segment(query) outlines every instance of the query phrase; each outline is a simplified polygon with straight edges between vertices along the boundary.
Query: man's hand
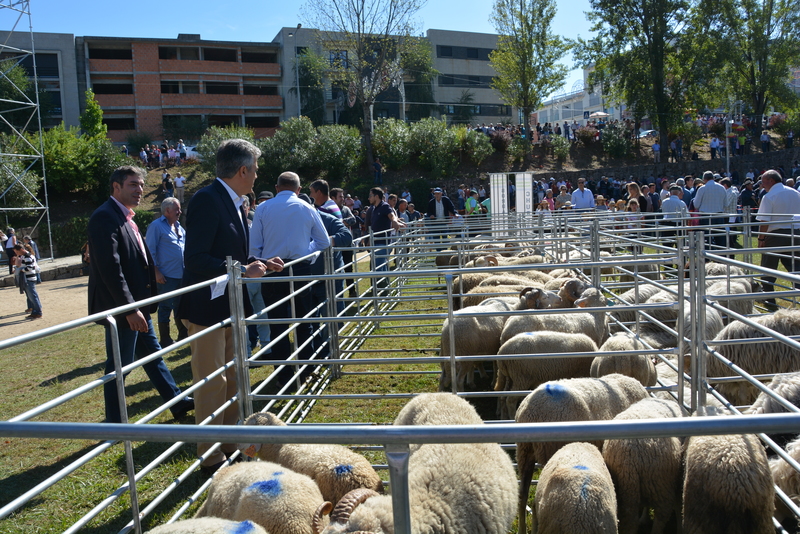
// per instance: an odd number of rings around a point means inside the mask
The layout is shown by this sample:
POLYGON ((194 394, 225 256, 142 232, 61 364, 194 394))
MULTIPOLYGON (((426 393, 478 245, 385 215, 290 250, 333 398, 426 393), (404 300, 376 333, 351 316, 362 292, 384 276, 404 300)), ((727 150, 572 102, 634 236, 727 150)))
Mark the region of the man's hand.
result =
POLYGON ((272 271, 277 272, 281 272, 284 267, 284 263, 279 257, 275 257, 270 259, 266 260, 266 269, 272 271))
POLYGON ((155 269, 155 278, 157 283, 160 284, 166 284, 166 281, 167 282, 165 277, 156 266, 155 269))
POLYGON ((137 311, 126 316, 129 326, 132 331, 141 332, 148 332, 148 327, 147 322, 145 318, 141 312, 137 310, 137 311))
POLYGON ((259 278, 263 276, 266 272, 267 268, 265 264, 258 260, 256 260, 246 266, 244 275, 242 276, 249 278, 259 278))

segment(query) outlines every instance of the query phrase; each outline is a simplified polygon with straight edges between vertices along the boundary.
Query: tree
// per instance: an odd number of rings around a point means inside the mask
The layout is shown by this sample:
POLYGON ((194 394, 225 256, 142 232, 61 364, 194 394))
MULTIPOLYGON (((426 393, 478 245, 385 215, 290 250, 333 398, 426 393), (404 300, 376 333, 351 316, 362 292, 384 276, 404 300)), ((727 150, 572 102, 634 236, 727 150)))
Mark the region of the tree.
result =
POLYGON ((322 46, 331 53, 331 69, 329 73, 331 80, 348 89, 348 94, 360 103, 363 117, 362 134, 365 150, 367 168, 371 169, 374 160, 372 151, 370 110, 380 94, 393 85, 398 85, 402 76, 401 58, 405 50, 417 42, 410 37, 413 33, 412 19, 424 4, 424 0, 316 0, 305 4, 303 12, 310 25, 320 29, 319 35, 322 46))
MULTIPOLYGON (((323 90, 324 86, 323 81, 326 73, 327 65, 324 58, 312 50, 307 48, 303 54, 297 56, 294 69, 299 69, 298 74, 300 89, 301 112, 305 116, 309 117, 315 126, 319 126, 325 123, 325 103, 323 90)), ((292 87, 289 92, 297 94, 297 87, 292 87)))
MULTIPOLYGON (((164 115, 162 121, 162 127, 164 139, 175 140, 181 139, 185 140, 187 144, 191 141, 195 141, 201 138, 208 128, 207 120, 203 116, 197 115, 164 115)), ((139 143, 133 143, 128 146, 137 149, 142 145, 139 143)), ((150 136, 151 141, 155 136, 150 136)))
POLYGON ((761 118, 770 106, 790 107, 796 103, 797 97, 789 87, 790 69, 797 66, 797 59, 800 54, 800 35, 797 30, 800 25, 800 0, 702 0, 698 9, 700 15, 697 20, 706 22, 702 34, 707 40, 713 40, 716 63, 721 66, 719 84, 730 101, 738 99, 748 102, 754 115, 760 118, 754 122, 760 130, 761 118))
POLYGON ((13 59, 0 61, 0 117, 0 132, 9 133, 13 130, 20 132, 34 130, 38 128, 35 111, 35 88, 29 79, 26 70, 13 59))
POLYGON ((463 90, 454 109, 453 122, 465 124, 469 124, 471 122, 474 115, 474 93, 468 90, 463 90))
POLYGON ((401 64, 405 78, 404 85, 406 100, 408 105, 407 118, 414 122, 423 118, 430 117, 432 113, 437 107, 432 84, 439 72, 433 66, 433 52, 431 42, 421 37, 408 37, 409 46, 404 49, 401 55, 401 64))
POLYGON ((86 89, 85 96, 86 107, 84 111, 80 116, 80 125, 84 135, 90 137, 105 137, 107 132, 107 126, 102 122, 103 118, 103 112, 99 104, 96 100, 92 89, 86 89))
POLYGON ((523 109, 525 132, 530 136, 530 114, 538 108, 544 98, 563 84, 568 71, 566 66, 558 63, 570 47, 562 38, 553 34, 551 30, 551 23, 556 11, 554 0, 495 0, 492 20, 499 36, 496 50, 489 55, 491 64, 498 74, 492 81, 492 86, 507 104, 523 109))
POLYGON ((690 7, 689 0, 590 0, 591 10, 587 16, 595 23, 592 29, 598 36, 587 42, 580 41, 578 57, 585 65, 595 63, 595 75, 589 80, 593 84, 603 81, 603 88, 620 101, 624 102, 640 116, 647 113, 658 127, 662 146, 668 146, 667 135, 669 129, 679 121, 687 94, 686 88, 692 85, 691 49, 681 49, 682 32, 685 27, 690 7))

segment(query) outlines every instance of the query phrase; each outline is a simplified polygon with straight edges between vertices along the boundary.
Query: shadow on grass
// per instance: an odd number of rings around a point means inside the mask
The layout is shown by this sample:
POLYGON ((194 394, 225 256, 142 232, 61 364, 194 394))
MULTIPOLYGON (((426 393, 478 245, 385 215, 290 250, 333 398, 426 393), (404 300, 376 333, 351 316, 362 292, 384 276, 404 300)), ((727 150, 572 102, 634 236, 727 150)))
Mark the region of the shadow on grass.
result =
POLYGON ((92 375, 101 375, 104 368, 104 363, 98 363, 90 366, 77 368, 67 372, 45 380, 38 384, 39 387, 48 387, 59 383, 68 382, 83 376, 92 375))

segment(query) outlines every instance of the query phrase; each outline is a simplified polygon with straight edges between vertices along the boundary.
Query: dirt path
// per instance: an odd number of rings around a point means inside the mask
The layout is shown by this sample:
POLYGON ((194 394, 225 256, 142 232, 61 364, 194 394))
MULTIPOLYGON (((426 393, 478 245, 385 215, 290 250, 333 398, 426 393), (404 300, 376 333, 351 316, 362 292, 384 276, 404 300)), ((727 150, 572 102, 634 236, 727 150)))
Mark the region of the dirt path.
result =
POLYGON ((0 312, 0 339, 6 339, 86 316, 88 308, 87 297, 88 277, 80 277, 67 279, 48 281, 37 286, 38 293, 42 302, 43 318, 38 320, 27 320, 24 311, 26 307, 26 300, 24 295, 19 293, 19 289, 15 287, 6 287, 0 288, 0 302, 2 302, 2 312, 0 312))

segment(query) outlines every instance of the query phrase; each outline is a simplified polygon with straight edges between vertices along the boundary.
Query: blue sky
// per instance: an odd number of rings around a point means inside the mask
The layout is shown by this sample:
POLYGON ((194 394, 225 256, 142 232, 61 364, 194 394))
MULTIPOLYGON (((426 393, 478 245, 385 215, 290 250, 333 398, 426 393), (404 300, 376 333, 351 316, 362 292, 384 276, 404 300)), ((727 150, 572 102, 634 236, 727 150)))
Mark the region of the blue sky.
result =
MULTIPOLYGON (((199 33, 203 39, 264 42, 272 41, 282 26, 292 27, 305 22, 300 13, 303 2, 298 1, 254 0, 241 0, 237 2, 201 0, 119 3, 112 0, 30 0, 32 28, 37 32, 70 33, 75 35, 153 38, 176 38, 179 33, 199 33)), ((490 18, 493 2, 489 0, 429 0, 418 16, 421 30, 436 29, 495 33, 490 18)), ((558 11, 553 24, 555 32, 570 38, 589 37, 589 24, 584 14, 589 8, 588 0, 558 1, 558 11)), ((10 13, 0 13, 0 29, 8 30, 14 23, 10 13)), ((582 78, 581 70, 574 70, 565 84, 568 93, 574 82, 582 78)), ((16 30, 28 30, 26 20, 16 30)), ((567 58, 565 65, 572 67, 572 58, 567 58)))

